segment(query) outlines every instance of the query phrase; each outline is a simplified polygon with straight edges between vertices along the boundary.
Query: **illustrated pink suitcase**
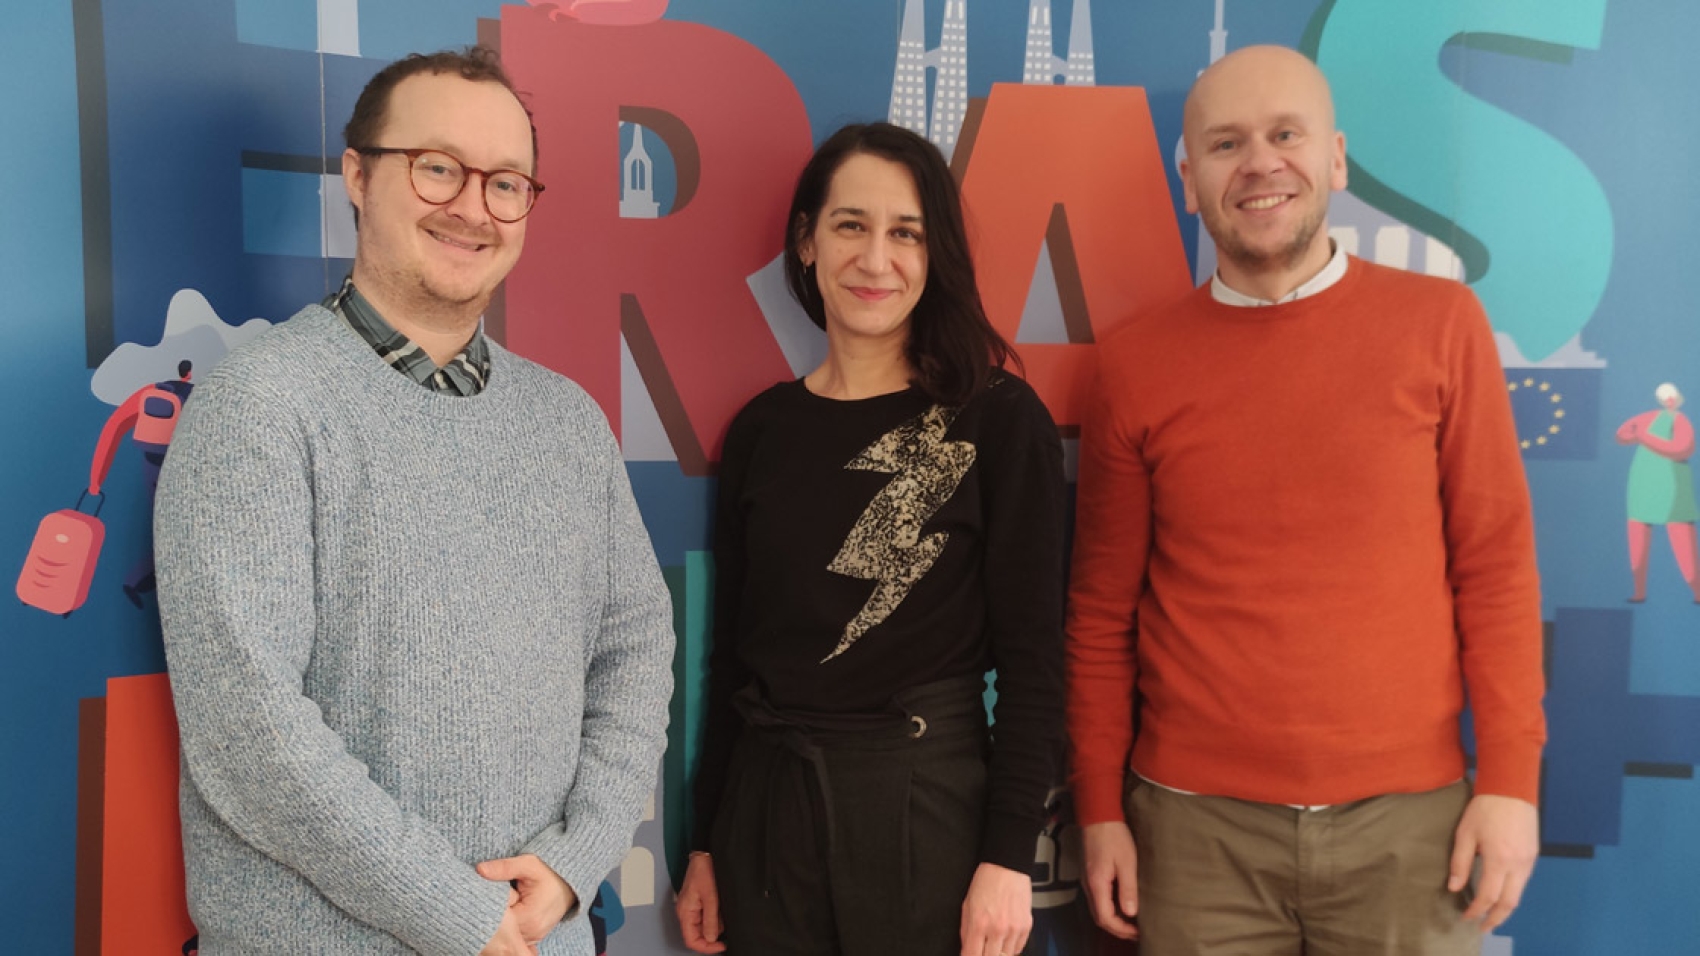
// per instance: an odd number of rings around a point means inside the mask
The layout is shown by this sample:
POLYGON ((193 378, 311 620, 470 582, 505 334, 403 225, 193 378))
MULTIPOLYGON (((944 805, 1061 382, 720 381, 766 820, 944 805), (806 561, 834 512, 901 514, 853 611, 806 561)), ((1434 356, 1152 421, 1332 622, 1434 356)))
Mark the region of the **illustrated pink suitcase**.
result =
POLYGON ((104 525, 97 517, 105 495, 94 495, 95 505, 92 513, 83 513, 82 508, 89 494, 85 491, 79 498, 76 508, 56 511, 42 518, 16 587, 17 595, 24 603, 42 610, 67 617, 85 603, 104 537, 104 525))

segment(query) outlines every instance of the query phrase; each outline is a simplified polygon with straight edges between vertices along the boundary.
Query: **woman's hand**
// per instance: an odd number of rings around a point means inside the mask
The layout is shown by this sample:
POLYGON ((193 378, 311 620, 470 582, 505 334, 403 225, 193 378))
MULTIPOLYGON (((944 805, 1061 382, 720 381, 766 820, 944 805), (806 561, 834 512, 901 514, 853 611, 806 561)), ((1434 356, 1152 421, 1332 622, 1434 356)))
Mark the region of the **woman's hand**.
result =
POLYGON ((722 930, 716 881, 710 855, 699 851, 691 854, 686 873, 675 903, 675 911, 680 924, 685 946, 694 952, 708 954, 725 952, 726 945, 720 941, 722 930))
POLYGON ((981 863, 976 870, 962 908, 961 933, 961 956, 1015 956, 1024 950, 1032 925, 1032 886, 1030 875, 989 863, 981 863))

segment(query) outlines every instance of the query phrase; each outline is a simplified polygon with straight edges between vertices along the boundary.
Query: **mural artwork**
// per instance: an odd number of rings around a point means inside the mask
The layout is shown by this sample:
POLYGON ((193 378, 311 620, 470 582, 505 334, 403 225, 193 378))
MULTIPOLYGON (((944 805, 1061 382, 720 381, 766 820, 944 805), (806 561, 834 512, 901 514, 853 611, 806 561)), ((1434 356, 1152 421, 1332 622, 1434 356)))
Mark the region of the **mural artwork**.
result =
MULTIPOLYGON (((177 742, 154 602, 150 515, 159 469, 193 385, 231 349, 340 285, 353 255, 354 227, 340 178, 341 127, 367 78, 405 52, 481 43, 498 48, 534 114, 547 193, 531 218, 528 248, 484 320, 493 338, 583 384, 612 421, 673 598, 678 642, 669 747, 632 850, 586 906, 599 954, 683 953, 670 907, 690 828, 689 780, 699 757, 712 582, 708 519, 721 438, 732 414, 759 389, 813 368, 825 342, 786 293, 779 258, 792 182, 816 142, 845 122, 883 118, 927 136, 948 158, 963 188, 985 305, 1073 445, 1096 342, 1132 314, 1180 294, 1215 271, 1215 249, 1180 201, 1181 101, 1197 72, 1242 45, 1274 42, 1303 50, 1331 77, 1351 184, 1330 206, 1331 238, 1361 258, 1470 283, 1492 318, 1536 509, 1545 616, 1550 737, 1543 773, 1543 855, 1518 914, 1486 941, 1487 953, 1538 956, 1685 952, 1700 938, 1700 523, 1684 394, 1700 369, 1700 342, 1681 256, 1695 241, 1691 158, 1700 146, 1699 79, 1700 6, 1684 1, 1336 0, 879 0, 826 4, 740 0, 75 0, 10 6, 0 17, 0 122, 25 165, 0 182, 0 279, 13 354, 0 534, 19 598, 0 609, 0 841, 6 846, 5 949, 34 953, 191 954, 197 945, 183 896, 176 802, 177 742)), ((1034 849, 1034 956, 1115 953, 1084 913, 1079 830, 1060 786, 1034 849)))

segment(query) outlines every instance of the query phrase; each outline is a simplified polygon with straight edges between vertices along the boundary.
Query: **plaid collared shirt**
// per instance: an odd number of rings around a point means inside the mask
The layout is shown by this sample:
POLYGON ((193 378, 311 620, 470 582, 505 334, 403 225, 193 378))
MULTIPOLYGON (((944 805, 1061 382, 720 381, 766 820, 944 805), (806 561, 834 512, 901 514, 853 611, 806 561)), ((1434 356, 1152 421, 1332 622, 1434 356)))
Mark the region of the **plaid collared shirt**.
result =
POLYGON ((391 366, 419 384, 432 390, 465 397, 476 395, 486 386, 491 366, 488 345, 480 327, 466 347, 442 367, 438 367, 427 352, 388 323, 354 286, 351 274, 338 291, 323 301, 324 307, 340 316, 391 366))

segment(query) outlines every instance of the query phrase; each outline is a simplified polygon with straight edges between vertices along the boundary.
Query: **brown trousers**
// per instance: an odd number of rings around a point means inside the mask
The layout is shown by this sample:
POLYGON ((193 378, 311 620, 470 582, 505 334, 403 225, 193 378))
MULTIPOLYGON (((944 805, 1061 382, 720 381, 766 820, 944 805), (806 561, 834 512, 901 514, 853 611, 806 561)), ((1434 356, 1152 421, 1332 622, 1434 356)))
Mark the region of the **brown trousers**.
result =
POLYGON ((1178 793, 1132 778, 1125 803, 1138 851, 1139 924, 1144 956, 1478 956, 1482 944, 1479 930, 1460 919, 1469 894, 1445 890, 1454 831, 1471 793, 1463 781, 1427 793, 1387 795, 1316 810, 1178 793))

